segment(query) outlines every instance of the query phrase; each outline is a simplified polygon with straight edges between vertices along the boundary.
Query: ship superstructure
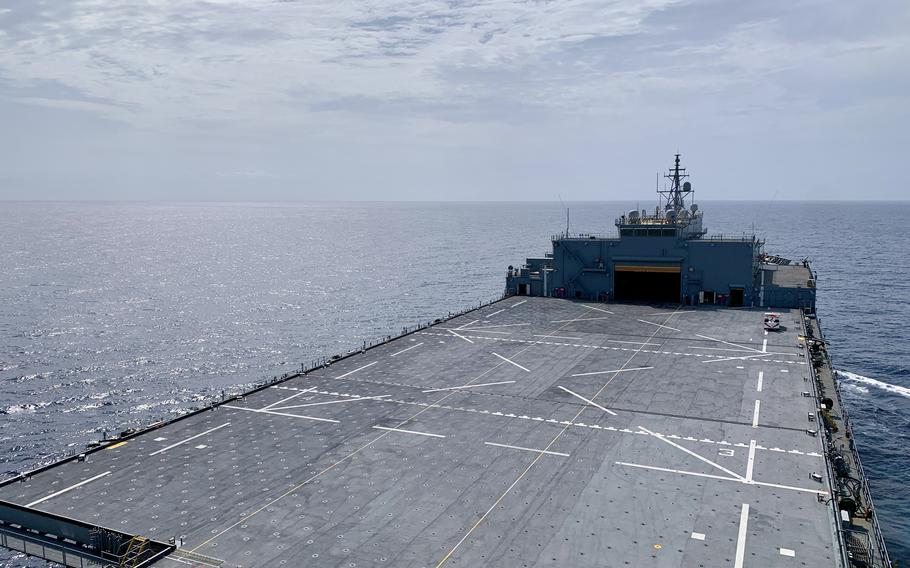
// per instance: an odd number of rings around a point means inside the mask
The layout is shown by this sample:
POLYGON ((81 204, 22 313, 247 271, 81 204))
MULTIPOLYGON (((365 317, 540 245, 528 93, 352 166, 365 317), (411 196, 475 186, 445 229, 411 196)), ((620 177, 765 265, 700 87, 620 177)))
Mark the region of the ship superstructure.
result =
POLYGON ((708 235, 704 222, 704 213, 694 201, 694 190, 677 153, 672 169, 665 177, 670 182, 667 189, 658 191, 662 202, 653 210, 632 210, 615 219, 617 235, 571 234, 567 232, 552 237, 552 251, 542 257, 528 258, 523 267, 509 269, 506 287, 509 294, 560 297, 597 301, 681 303, 685 305, 771 306, 815 309, 815 279, 807 263, 793 263, 779 259, 775 262, 763 253, 764 242, 754 235, 708 235))

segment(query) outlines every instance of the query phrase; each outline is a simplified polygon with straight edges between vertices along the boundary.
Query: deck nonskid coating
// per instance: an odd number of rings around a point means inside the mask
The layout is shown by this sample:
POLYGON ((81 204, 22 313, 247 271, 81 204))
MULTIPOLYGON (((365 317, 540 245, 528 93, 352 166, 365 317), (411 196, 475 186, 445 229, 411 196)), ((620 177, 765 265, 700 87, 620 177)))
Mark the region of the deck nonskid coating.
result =
POLYGON ((0 490, 0 498, 26 505, 104 473, 110 473, 38 503, 34 507, 160 539, 183 536, 185 548, 237 565, 402 566, 704 566, 833 565, 834 535, 829 510, 817 497, 829 489, 808 476, 825 470, 820 440, 806 433, 813 400, 804 397, 806 368, 797 340, 798 312, 784 314, 785 332, 763 333, 761 311, 589 304, 542 298, 511 298, 383 345, 92 455, 86 463, 68 462, 0 490))

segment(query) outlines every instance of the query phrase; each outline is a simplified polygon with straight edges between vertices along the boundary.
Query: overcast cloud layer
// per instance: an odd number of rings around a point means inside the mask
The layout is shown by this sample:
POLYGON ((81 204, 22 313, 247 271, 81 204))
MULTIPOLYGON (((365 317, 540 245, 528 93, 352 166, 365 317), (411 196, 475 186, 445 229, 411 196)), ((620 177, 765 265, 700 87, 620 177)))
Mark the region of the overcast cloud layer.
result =
POLYGON ((910 135, 910 2, 902 0, 868 2, 766 1, 471 1, 338 0, 264 1, 4 0, 0 5, 0 199, 98 199, 289 200, 327 199, 568 200, 652 198, 655 172, 669 166, 674 151, 681 151, 702 199, 905 199, 910 195, 904 182, 910 135))

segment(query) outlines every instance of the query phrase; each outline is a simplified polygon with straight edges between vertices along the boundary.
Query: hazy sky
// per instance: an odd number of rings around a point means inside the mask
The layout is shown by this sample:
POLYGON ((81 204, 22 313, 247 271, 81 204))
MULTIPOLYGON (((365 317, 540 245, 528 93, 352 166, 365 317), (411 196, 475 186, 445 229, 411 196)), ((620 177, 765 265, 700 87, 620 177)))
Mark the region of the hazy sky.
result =
POLYGON ((669 166, 674 151, 681 151, 700 199, 907 199, 906 160, 910 150, 910 5, 907 0, 846 1, 476 0, 130 1, 126 0, 1 0, 0 5, 0 199, 375 200, 532 200, 651 199, 656 172, 669 166))

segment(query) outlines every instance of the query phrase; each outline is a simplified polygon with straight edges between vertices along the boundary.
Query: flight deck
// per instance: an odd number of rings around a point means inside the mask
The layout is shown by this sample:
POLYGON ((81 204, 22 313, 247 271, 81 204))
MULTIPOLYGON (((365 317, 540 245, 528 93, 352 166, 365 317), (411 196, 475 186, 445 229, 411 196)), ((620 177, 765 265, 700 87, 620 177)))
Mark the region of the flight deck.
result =
POLYGON ((781 311, 779 332, 763 329, 763 309, 596 303, 564 299, 514 296, 409 334, 91 453, 83 461, 70 460, 0 488, 0 500, 180 546, 158 566, 503 567, 757 567, 778 566, 829 567, 837 564, 837 522, 828 503, 831 491, 806 349, 800 309, 781 311))

